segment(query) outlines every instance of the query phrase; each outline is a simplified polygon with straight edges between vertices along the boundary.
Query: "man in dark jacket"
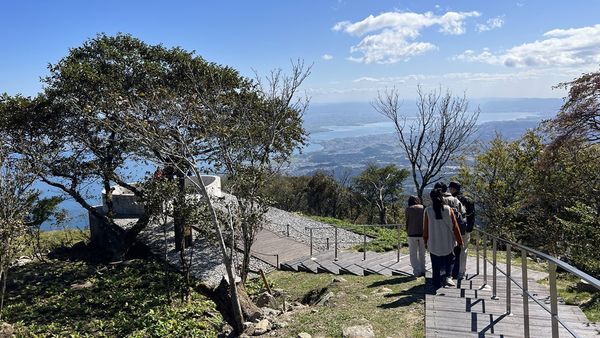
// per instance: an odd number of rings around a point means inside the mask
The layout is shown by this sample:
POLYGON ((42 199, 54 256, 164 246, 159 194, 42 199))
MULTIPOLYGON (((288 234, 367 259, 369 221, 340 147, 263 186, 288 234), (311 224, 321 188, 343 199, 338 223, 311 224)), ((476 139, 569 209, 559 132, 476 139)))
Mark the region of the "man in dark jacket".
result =
POLYGON ((448 188, 450 193, 459 200, 465 209, 464 217, 466 218, 466 225, 465 233, 461 233, 464 243, 459 256, 460 264, 455 264, 453 268, 453 275, 458 276, 458 280, 464 278, 466 267, 467 251, 471 233, 473 231, 475 220, 475 205, 472 199, 462 194, 460 183, 453 181, 449 183, 448 188))

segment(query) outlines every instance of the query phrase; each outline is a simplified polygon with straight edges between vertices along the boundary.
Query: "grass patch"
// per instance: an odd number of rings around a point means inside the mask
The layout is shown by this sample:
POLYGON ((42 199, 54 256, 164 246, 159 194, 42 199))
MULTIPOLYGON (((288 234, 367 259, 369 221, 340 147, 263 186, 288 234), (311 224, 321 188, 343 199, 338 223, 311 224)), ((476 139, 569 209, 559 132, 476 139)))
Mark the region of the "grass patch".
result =
MULTIPOLYGON (((370 226, 358 225, 345 221, 330 217, 326 217, 306 215, 305 216, 317 221, 337 226, 338 227, 359 234, 365 234, 372 239, 366 245, 367 251, 382 252, 392 251, 397 249, 398 237, 398 233, 397 228, 393 227, 370 226)), ((404 246, 407 242, 407 237, 406 233, 403 229, 400 233, 400 242, 404 246)), ((358 243, 353 247, 358 251, 363 251, 363 244, 358 243)))
POLYGON ((171 272, 167 275, 162 264, 156 261, 133 260, 123 264, 113 265, 94 265, 83 262, 76 262, 57 260, 50 260, 46 262, 34 262, 10 271, 3 320, 16 324, 17 336, 34 337, 66 336, 71 337, 93 336, 98 337, 180 337, 184 336, 205 337, 215 337, 223 321, 213 302, 197 292, 192 292, 192 301, 183 303, 175 299, 182 281, 178 274, 171 272))
POLYGON ((332 283, 334 276, 329 274, 317 274, 276 271, 268 275, 269 282, 273 283, 276 287, 286 290, 288 301, 299 301, 312 290, 319 290, 325 288, 335 294, 326 305, 313 307, 302 310, 291 317, 287 327, 277 330, 276 335, 283 337, 295 337, 301 332, 306 332, 315 337, 340 337, 344 327, 360 324, 367 322, 373 326, 376 337, 423 337, 425 312, 424 305, 424 280, 398 276, 390 277, 377 275, 367 276, 342 276, 347 282, 337 283, 332 283), (392 291, 387 293, 379 293, 384 286, 392 291))
POLYGON ((26 239, 29 245, 24 246, 18 255, 32 257, 34 254, 34 246, 38 247, 41 254, 45 254, 58 248, 70 247, 74 244, 81 241, 88 241, 90 236, 89 229, 77 229, 69 228, 69 229, 46 231, 40 232, 39 241, 33 236, 28 236, 26 239))
MULTIPOLYGON (((569 273, 557 273, 557 289, 559 296, 564 300, 566 304, 579 306, 590 322, 600 322, 600 291, 592 292, 581 291, 577 289, 577 283, 581 280, 577 277, 569 273)), ((537 282, 544 285, 549 285, 548 277, 537 282)))

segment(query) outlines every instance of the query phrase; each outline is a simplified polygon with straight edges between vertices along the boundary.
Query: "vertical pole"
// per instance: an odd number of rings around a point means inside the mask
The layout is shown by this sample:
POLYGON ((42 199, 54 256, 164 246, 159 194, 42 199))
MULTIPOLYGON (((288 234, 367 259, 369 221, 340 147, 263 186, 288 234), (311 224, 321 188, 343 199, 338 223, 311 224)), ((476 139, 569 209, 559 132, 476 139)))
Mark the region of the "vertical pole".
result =
POLYGON ((330 247, 329 242, 329 237, 327 237, 326 240, 326 248, 328 251, 330 247))
POLYGON ((510 276, 511 278, 511 263, 512 257, 511 245, 507 243, 506 248, 506 313, 509 314, 511 313, 511 284, 512 282, 510 276))
POLYGON ((521 248, 522 268, 522 281, 523 295, 524 331, 524 338, 530 338, 529 329, 529 302, 527 292, 528 294, 528 287, 527 264, 527 254, 525 250, 521 248))
POLYGON ((493 254, 492 270, 493 268, 492 275, 493 280, 492 283, 492 299, 498 299, 497 294, 497 273, 496 269, 497 259, 497 241, 495 237, 492 239, 493 243, 492 247, 493 245, 492 251, 493 249, 492 256, 493 254))
POLYGON ((549 281, 550 291, 551 312, 552 330, 552 337, 554 338, 559 337, 558 326, 558 306, 557 297, 556 274, 556 264, 553 262, 548 262, 549 281))
POLYGON ((290 228, 290 225, 288 224, 286 224, 287 231, 286 231, 287 233, 287 237, 291 236, 290 235, 290 230, 289 232, 290 228))
POLYGON ((335 247, 334 252, 334 260, 337 261, 338 259, 338 230, 337 226, 334 226, 334 242, 335 247))
POLYGON ((278 270, 279 268, 279 254, 276 254, 276 266, 278 270))
POLYGON ((488 285, 487 274, 487 249, 488 241, 487 236, 485 233, 483 236, 483 259, 484 281, 484 285, 486 286, 488 285))
POLYGON ((479 275, 480 273, 480 236, 481 238, 479 231, 475 231, 476 235, 475 241, 476 247, 476 260, 477 258, 476 267, 476 275, 479 275))
POLYGON ((398 224, 397 227, 398 236, 397 241, 397 262, 399 262, 400 258, 401 240, 401 233, 400 224, 398 224))
POLYGON ((313 230, 314 229, 310 228, 310 256, 313 257, 313 230))
POLYGON ((364 227, 363 234, 363 260, 366 260, 366 227, 364 227))

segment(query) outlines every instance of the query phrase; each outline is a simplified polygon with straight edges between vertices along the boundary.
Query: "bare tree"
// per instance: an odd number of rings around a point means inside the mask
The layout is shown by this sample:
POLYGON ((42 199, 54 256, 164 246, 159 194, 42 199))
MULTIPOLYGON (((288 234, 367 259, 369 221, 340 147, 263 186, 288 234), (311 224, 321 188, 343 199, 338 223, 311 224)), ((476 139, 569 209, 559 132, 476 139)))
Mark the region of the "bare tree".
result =
POLYGON ((227 174, 230 192, 236 196, 236 208, 232 208, 241 232, 243 254, 241 272, 241 277, 244 282, 248 274, 252 247, 256 235, 264 223, 264 216, 268 209, 264 194, 266 183, 280 171, 282 165, 288 161, 294 150, 300 147, 305 141, 305 131, 302 126, 302 116, 308 104, 308 99, 304 97, 296 98, 299 87, 310 73, 310 67, 305 67, 302 61, 293 63, 290 75, 284 74, 281 69, 274 70, 263 80, 257 75, 255 90, 250 95, 240 96, 233 113, 213 114, 215 123, 219 124, 222 128, 216 128, 213 139, 217 150, 214 163, 227 174))
POLYGON ((422 198, 424 190, 428 185, 439 181, 442 168, 453 158, 462 154, 470 143, 470 138, 476 130, 476 122, 479 115, 479 108, 473 112, 468 112, 468 101, 465 96, 461 97, 453 97, 450 91, 434 90, 426 94, 420 85, 417 90, 417 116, 413 119, 400 110, 402 103, 399 95, 399 91, 395 88, 378 93, 378 97, 372 104, 377 111, 391 120, 394 124, 400 144, 405 152, 410 163, 412 177, 418 196, 422 198))

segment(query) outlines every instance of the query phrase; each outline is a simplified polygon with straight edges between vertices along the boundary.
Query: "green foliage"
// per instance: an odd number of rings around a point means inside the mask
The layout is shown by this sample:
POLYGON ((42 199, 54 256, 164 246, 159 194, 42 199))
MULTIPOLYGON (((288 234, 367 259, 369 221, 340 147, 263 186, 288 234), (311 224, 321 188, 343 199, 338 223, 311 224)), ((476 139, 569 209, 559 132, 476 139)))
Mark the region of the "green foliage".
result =
POLYGON ((599 273, 599 256, 590 250, 597 243, 599 230, 597 211, 600 207, 600 199, 597 192, 600 191, 600 163, 596 160, 600 155, 600 148, 595 145, 577 144, 564 144, 559 147, 549 147, 544 145, 542 134, 528 132, 519 140, 512 142, 505 141, 498 137, 492 141, 489 148, 476 155, 474 167, 462 166, 459 177, 466 191, 473 195, 478 204, 477 215, 486 228, 505 238, 518 241, 569 261, 589 273, 599 273))
POLYGON ((52 261, 45 263, 32 263, 16 269, 9 283, 8 290, 9 301, 6 310, 6 320, 17 324, 20 336, 31 337, 51 336, 148 337, 179 337, 184 336, 215 337, 222 322, 222 318, 211 301, 199 293, 193 293, 190 302, 182 303, 167 298, 166 285, 176 290, 183 281, 179 275, 165 272, 162 264, 156 261, 143 261, 137 260, 117 265, 91 265, 81 262, 52 261))
POLYGON ((353 179, 354 183, 353 188, 371 205, 377 207, 379 214, 379 224, 387 224, 387 209, 389 205, 399 200, 402 195, 402 188, 404 180, 408 177, 409 173, 407 169, 399 169, 396 165, 392 164, 382 167, 378 167, 373 164, 369 164, 363 172, 353 179))
POLYGON ((600 251, 595 244, 600 243, 600 217, 598 210, 579 202, 575 206, 566 208, 566 213, 557 218, 560 225, 564 230, 568 243, 568 257, 571 259, 572 263, 591 274, 596 276, 600 275, 600 251))

